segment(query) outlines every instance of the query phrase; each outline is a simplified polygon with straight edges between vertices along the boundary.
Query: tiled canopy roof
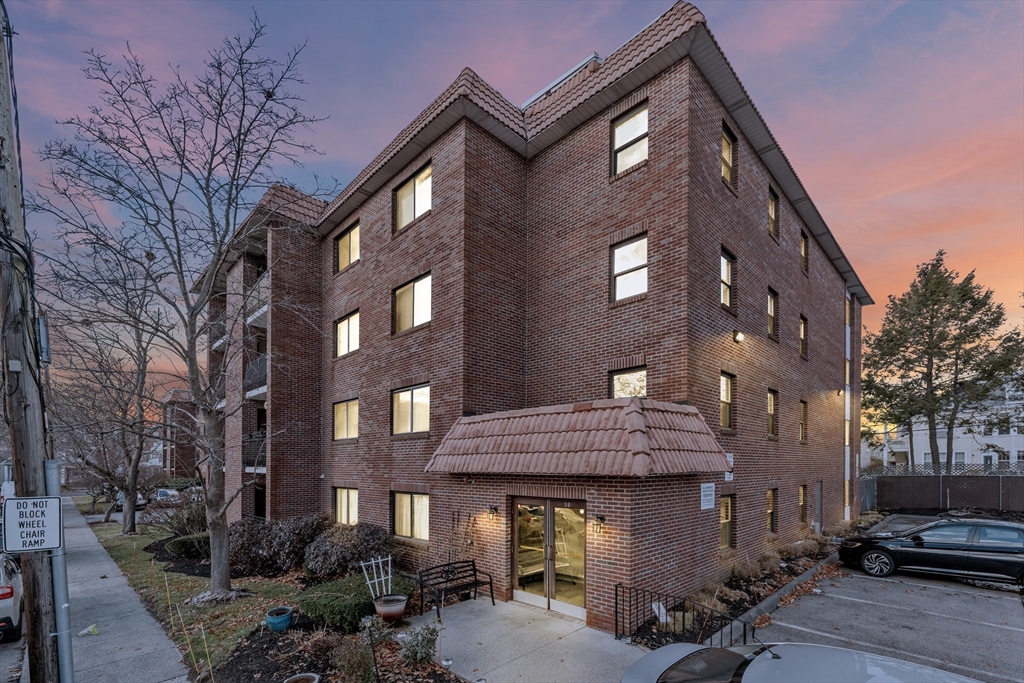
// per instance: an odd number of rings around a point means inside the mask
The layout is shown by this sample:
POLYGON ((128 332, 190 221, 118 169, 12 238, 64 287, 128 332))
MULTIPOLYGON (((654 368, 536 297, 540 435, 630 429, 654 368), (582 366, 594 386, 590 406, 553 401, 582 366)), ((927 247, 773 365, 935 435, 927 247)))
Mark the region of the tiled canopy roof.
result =
POLYGON ((459 419, 444 438, 426 468, 427 472, 577 475, 640 477, 658 475, 730 471, 731 466, 715 437, 696 408, 638 398, 623 398, 502 412, 459 419))

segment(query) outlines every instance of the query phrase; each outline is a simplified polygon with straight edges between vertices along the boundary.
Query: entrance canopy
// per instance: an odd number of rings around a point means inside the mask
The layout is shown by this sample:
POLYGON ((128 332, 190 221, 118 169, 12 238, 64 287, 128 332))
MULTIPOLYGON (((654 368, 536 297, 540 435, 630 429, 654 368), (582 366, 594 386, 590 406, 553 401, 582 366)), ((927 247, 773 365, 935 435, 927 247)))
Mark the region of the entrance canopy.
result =
POLYGON ((425 469, 429 472, 616 476, 639 477, 659 475, 730 471, 732 467, 717 440, 697 408, 637 398, 621 398, 503 412, 460 418, 445 437, 425 469))

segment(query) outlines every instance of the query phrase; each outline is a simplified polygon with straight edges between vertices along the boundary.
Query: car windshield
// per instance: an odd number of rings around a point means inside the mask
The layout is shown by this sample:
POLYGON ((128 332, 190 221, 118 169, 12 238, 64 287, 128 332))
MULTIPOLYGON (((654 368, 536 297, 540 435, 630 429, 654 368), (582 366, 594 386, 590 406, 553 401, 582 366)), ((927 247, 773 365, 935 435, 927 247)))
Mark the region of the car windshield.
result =
POLYGON ((722 648, 708 648, 692 653, 674 664, 657 679, 657 683, 687 683, 691 682, 718 683, 730 683, 738 668, 748 660, 744 656, 730 650, 722 648))

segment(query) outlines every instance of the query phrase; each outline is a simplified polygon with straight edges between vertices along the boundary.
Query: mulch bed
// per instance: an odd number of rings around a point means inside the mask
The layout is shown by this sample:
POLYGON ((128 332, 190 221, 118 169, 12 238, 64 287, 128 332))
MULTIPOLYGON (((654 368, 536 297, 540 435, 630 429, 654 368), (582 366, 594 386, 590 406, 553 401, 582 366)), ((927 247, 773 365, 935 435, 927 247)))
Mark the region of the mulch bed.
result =
MULTIPOLYGON (((211 578, 210 565, 208 560, 185 559, 177 557, 166 550, 165 545, 171 538, 156 541, 141 549, 153 554, 156 561, 167 563, 163 571, 178 573, 196 577, 211 578)), ((231 579, 245 578, 239 572, 232 570, 231 579)))

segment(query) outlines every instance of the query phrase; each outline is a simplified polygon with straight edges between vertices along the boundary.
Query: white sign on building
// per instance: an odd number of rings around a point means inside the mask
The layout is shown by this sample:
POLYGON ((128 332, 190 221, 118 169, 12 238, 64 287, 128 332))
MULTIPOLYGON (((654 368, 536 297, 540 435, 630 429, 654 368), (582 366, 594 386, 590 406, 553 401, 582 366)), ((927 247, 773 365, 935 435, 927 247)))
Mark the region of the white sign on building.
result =
POLYGON ((3 520, 3 544, 6 552, 13 553, 58 549, 63 545, 61 497, 34 497, 32 498, 8 498, 4 499, 3 520))
POLYGON ((700 509, 703 510, 715 509, 715 483, 701 483, 701 502, 700 509))

